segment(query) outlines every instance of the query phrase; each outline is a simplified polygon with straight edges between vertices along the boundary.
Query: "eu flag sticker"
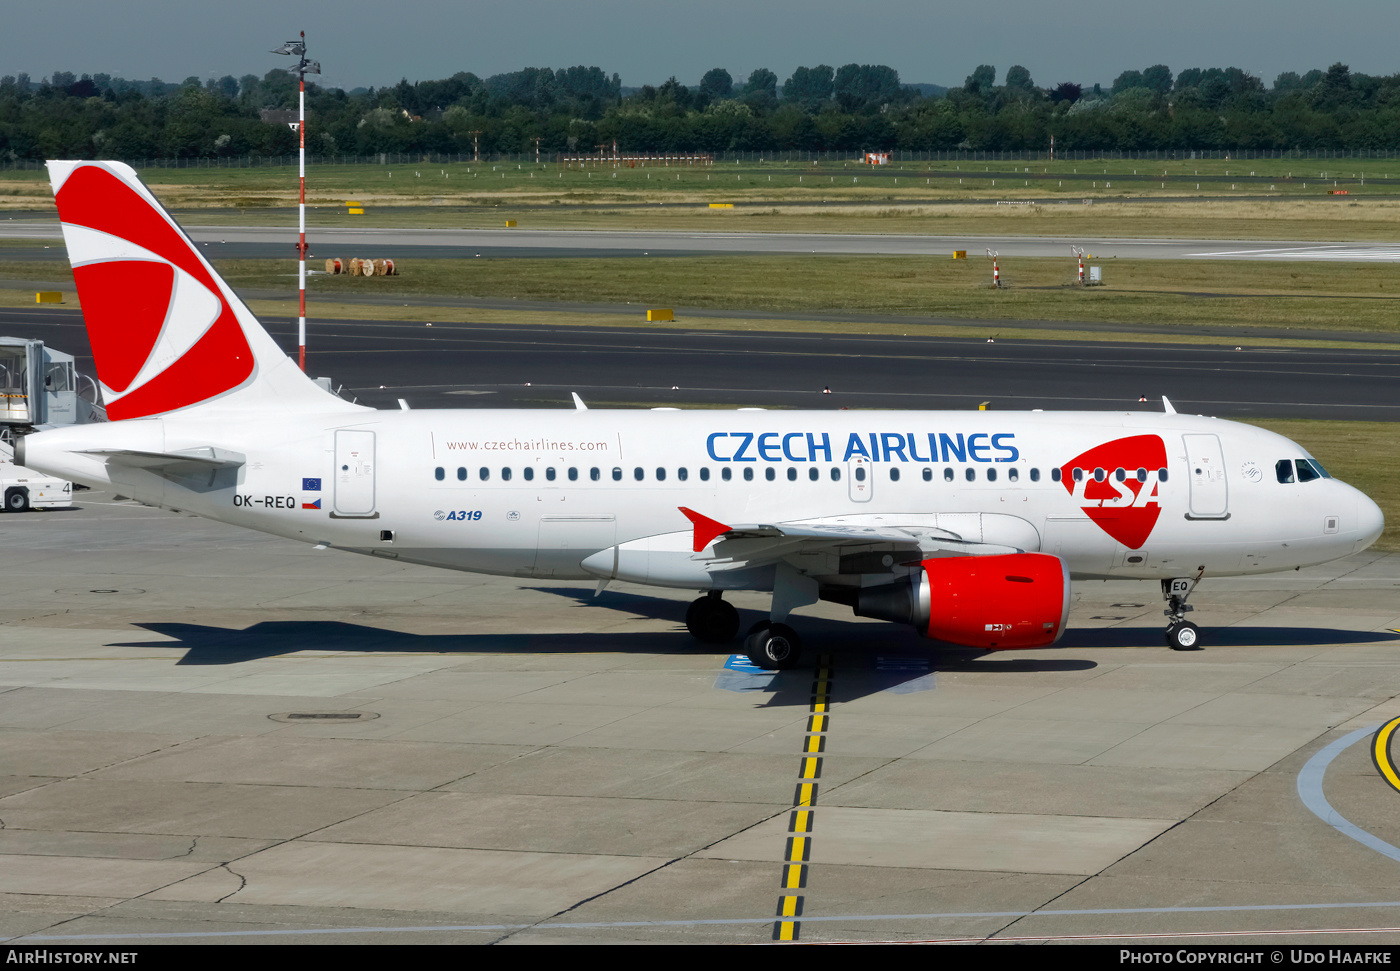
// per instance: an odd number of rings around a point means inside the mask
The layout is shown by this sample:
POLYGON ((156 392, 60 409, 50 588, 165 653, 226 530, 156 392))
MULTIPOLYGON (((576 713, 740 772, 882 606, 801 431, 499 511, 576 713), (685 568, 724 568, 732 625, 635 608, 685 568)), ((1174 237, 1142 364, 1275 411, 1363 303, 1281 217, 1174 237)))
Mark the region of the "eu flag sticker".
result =
POLYGON ((321 491, 321 478, 302 478, 302 491, 321 491))

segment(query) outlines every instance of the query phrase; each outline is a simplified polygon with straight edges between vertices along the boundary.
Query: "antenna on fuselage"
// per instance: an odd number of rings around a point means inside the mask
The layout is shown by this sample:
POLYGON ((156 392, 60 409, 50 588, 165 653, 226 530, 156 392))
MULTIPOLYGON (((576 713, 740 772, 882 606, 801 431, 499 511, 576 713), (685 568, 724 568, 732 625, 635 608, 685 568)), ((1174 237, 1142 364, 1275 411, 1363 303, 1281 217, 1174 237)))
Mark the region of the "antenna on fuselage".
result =
POLYGON ((1177 411, 1165 395, 1162 398, 1164 409, 1164 413, 1171 415, 1177 414, 1177 411))
POLYGON ((576 410, 588 410, 587 406, 576 392, 571 392, 572 397, 576 410))

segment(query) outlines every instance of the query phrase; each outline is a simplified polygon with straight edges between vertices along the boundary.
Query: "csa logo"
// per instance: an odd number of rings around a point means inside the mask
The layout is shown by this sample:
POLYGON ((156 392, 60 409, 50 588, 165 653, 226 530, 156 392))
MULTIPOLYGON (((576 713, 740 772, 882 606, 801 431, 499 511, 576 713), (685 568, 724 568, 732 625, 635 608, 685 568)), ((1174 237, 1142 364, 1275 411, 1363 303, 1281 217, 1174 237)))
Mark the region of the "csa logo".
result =
POLYGON ((1093 448, 1072 459, 1061 468, 1061 482, 1089 518, 1115 540, 1132 549, 1139 549, 1146 543, 1160 515, 1159 471, 1167 465, 1164 443, 1158 435, 1143 435, 1118 439, 1093 448), (1120 469, 1123 474, 1122 481, 1117 477, 1120 469))

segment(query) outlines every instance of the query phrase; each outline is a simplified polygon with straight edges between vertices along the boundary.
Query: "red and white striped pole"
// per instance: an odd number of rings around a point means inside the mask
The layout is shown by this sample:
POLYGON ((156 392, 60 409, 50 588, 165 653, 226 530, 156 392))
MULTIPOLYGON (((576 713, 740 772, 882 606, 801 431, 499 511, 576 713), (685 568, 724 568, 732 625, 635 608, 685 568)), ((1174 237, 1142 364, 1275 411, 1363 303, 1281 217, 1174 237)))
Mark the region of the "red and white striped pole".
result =
POLYGON ((1084 264, 1083 262, 1084 252, 1082 248, 1071 246, 1072 252, 1077 256, 1078 262, 1078 285, 1083 286, 1085 282, 1084 277, 1084 264))
POLYGON ((1001 288, 999 273, 998 258, 999 252, 987 249, 987 254, 993 261, 993 288, 1001 288))
POLYGON ((299 236, 297 247, 299 262, 299 325, 298 329, 299 365, 304 372, 306 365, 306 263, 307 249, 305 225, 305 77, 307 73, 320 75, 321 71, 319 63, 307 60, 305 56, 305 34, 303 30, 298 41, 289 41, 271 53, 296 56, 298 60, 297 71, 299 82, 299 115, 296 127, 299 141, 299 236))
MULTIPOLYGON (((305 69, 299 71, 299 122, 298 126, 299 142, 299 240, 298 244, 299 264, 299 324, 298 328, 299 362, 300 369, 305 373, 306 367, 306 261, 307 249, 305 224, 305 69)), ((303 30, 300 34, 303 50, 302 60, 304 65, 304 47, 305 35, 303 30)))

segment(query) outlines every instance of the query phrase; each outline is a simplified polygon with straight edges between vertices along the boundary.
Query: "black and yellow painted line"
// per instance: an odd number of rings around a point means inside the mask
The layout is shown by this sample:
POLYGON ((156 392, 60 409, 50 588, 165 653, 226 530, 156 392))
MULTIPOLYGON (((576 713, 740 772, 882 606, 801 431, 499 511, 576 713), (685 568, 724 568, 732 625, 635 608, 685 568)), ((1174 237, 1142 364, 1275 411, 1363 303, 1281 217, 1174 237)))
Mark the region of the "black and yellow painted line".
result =
POLYGON ((823 654, 818 659, 793 804, 790 816, 776 920, 773 927, 773 940, 794 941, 799 939, 805 889, 807 884, 818 790, 830 716, 831 655, 823 654))
POLYGON ((1381 725, 1373 737, 1371 747, 1372 761, 1381 777, 1393 788, 1400 792, 1400 774, 1397 770, 1392 751, 1392 740, 1400 726, 1400 716, 1381 725))

